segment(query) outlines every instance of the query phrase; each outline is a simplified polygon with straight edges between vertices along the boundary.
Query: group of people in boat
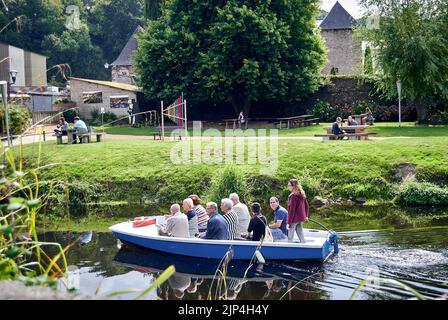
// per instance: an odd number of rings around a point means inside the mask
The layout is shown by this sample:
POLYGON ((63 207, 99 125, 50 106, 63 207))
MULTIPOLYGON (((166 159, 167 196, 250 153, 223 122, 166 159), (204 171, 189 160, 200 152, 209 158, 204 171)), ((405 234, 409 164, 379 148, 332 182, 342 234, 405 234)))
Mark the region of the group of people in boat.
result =
POLYGON ((290 194, 288 198, 287 209, 282 206, 278 197, 271 197, 269 203, 274 215, 274 223, 270 224, 262 213, 261 203, 256 202, 250 205, 251 215, 247 206, 241 202, 237 193, 230 194, 228 198, 222 199, 219 208, 216 202, 207 202, 205 209, 201 203, 201 198, 197 195, 191 195, 183 201, 182 207, 178 204, 173 204, 170 209, 171 214, 166 216, 166 225, 157 225, 160 235, 184 238, 194 237, 212 240, 246 240, 257 241, 269 239, 273 241, 293 241, 296 233, 301 243, 305 241, 303 223, 308 220, 309 208, 306 195, 298 180, 292 179, 287 183, 290 194))

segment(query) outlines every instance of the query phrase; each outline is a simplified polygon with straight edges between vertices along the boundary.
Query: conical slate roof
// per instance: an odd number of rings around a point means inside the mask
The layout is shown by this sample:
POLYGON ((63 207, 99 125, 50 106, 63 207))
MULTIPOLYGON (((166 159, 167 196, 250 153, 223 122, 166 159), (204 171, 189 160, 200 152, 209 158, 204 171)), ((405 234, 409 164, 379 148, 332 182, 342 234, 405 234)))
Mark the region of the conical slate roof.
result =
POLYGON ((136 36, 138 33, 143 32, 143 28, 140 26, 138 26, 125 46, 119 56, 111 65, 114 66, 130 66, 133 64, 131 59, 133 54, 137 48, 138 44, 136 36))
POLYGON ((336 3, 321 23, 320 26, 322 30, 350 29, 358 23, 344 8, 338 1, 336 3))

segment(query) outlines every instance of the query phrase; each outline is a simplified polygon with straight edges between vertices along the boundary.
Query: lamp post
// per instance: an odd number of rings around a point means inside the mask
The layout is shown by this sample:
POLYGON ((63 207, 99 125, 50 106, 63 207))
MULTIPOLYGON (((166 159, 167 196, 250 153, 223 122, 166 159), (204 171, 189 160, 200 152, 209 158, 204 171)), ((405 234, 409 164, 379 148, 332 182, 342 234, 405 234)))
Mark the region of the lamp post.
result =
POLYGON ((397 84, 397 88, 399 101, 399 127, 401 127, 401 101, 402 85, 401 80, 398 80, 396 84, 397 84))
POLYGON ((8 147, 11 147, 11 143, 9 131, 9 119, 7 103, 8 89, 8 82, 6 81, 0 81, 0 85, 2 88, 1 92, 2 94, 2 99, 5 111, 5 121, 6 131, 7 137, 8 147))
POLYGON ((9 118, 8 105, 8 101, 10 97, 10 92, 9 88, 11 84, 12 85, 15 84, 17 77, 18 71, 14 70, 10 70, 9 75, 11 76, 10 77, 9 81, 0 81, 0 85, 2 88, 2 97, 3 103, 5 110, 5 120, 6 132, 7 136, 8 148, 12 146, 9 128, 9 118))

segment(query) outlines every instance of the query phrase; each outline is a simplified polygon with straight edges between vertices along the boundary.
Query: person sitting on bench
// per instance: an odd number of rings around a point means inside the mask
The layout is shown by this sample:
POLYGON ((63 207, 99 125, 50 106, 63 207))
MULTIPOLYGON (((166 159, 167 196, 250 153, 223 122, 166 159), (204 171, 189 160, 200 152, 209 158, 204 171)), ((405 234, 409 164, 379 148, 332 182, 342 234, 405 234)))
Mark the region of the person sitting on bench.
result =
POLYGON ((344 138, 342 135, 343 135, 346 133, 345 131, 341 129, 342 119, 343 118, 339 117, 335 120, 337 121, 333 123, 332 128, 332 134, 339 136, 337 138, 340 140, 344 138))
POLYGON ((364 124, 373 125, 375 119, 371 110, 367 107, 364 115, 365 115, 362 120, 364 124))
POLYGON ((348 116, 347 122, 347 126, 357 126, 359 125, 357 121, 355 119, 354 120, 352 116, 348 116))
POLYGON ((64 117, 61 117, 58 124, 56 129, 54 131, 56 135, 67 135, 67 131, 69 127, 68 123, 67 122, 64 117))
MULTIPOLYGON (((76 139, 77 135, 81 135, 89 133, 86 125, 84 121, 80 120, 81 119, 77 116, 75 119, 74 128, 76 131, 73 138, 76 144, 76 139)), ((82 143, 82 137, 80 137, 80 143, 82 143)))

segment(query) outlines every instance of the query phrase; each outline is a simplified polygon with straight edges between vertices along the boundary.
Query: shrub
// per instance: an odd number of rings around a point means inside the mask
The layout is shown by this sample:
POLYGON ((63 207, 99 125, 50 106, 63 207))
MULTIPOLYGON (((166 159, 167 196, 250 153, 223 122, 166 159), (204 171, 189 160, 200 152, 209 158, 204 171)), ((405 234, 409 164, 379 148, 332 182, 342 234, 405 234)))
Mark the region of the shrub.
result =
POLYGON ((448 188, 435 185, 431 183, 408 182, 404 184, 399 188, 397 197, 396 197, 395 201, 402 204, 407 205, 417 205, 426 206, 424 205, 441 206, 448 205, 448 188))
POLYGON ((441 119, 443 124, 448 124, 448 109, 447 111, 443 111, 441 114, 441 119))
POLYGON ((229 166, 217 174, 215 178, 213 179, 211 187, 209 191, 208 199, 215 202, 219 204, 222 198, 228 198, 230 194, 234 192, 238 194, 242 202, 246 202, 248 193, 244 176, 242 172, 238 168, 234 166, 229 166))
POLYGON ((93 110, 91 114, 91 125, 96 126, 100 126, 114 121, 117 120, 117 116, 113 113, 109 112, 105 113, 102 115, 99 110, 93 110))
POLYGON ((63 115, 65 119, 68 123, 74 123, 74 118, 78 115, 76 111, 72 109, 68 109, 70 110, 65 110, 63 113, 63 115))
MULTIPOLYGON (((317 101, 317 103, 310 109, 307 112, 321 118, 321 120, 328 122, 333 122, 338 117, 345 119, 350 115, 357 115, 365 113, 366 108, 369 108, 377 121, 398 121, 398 107, 394 105, 390 106, 376 104, 372 101, 355 101, 350 103, 334 104, 333 105, 323 101, 317 101)), ((403 120, 409 120, 414 116, 412 108, 407 106, 402 108, 402 116, 403 120)))
MULTIPOLYGON (((21 134, 26 128, 27 124, 31 117, 29 112, 26 108, 15 105, 9 105, 8 108, 9 120, 9 124, 10 134, 21 134)), ((6 132, 5 123, 5 112, 4 107, 2 104, 0 107, 0 129, 3 134, 7 133, 6 132)))

